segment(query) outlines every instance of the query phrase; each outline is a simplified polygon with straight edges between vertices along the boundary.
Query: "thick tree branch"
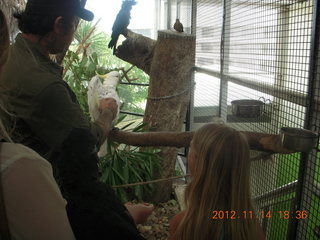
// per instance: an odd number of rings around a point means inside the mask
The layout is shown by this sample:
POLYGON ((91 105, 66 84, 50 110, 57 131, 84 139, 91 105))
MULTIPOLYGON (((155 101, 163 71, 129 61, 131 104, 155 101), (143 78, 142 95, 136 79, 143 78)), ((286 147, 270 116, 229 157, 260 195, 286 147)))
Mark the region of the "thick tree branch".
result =
POLYGON ((144 36, 140 34, 135 33, 127 29, 127 34, 126 39, 117 49, 115 55, 119 58, 134 65, 144 71, 145 73, 150 74, 151 63, 153 58, 154 48, 156 44, 156 41, 144 36))

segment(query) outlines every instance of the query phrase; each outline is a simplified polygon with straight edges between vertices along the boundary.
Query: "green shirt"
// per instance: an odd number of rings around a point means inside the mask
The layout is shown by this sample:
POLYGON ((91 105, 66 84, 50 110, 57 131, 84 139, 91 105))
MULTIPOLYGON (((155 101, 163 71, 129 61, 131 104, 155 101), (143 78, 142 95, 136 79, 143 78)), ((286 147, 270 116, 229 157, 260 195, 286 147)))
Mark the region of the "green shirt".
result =
POLYGON ((78 103, 75 95, 67 84, 62 78, 62 74, 63 68, 49 59, 45 52, 38 44, 30 42, 20 34, 10 49, 9 58, 3 70, 2 78, 0 82, 2 88, 6 89, 5 93, 8 97, 9 111, 14 114, 16 121, 16 126, 14 129, 14 140, 24 144, 32 148, 46 158, 52 150, 58 150, 63 141, 66 139, 73 128, 77 128, 88 129, 97 140, 97 145, 100 146, 103 140, 103 132, 100 126, 94 123, 90 123, 83 113, 78 103))

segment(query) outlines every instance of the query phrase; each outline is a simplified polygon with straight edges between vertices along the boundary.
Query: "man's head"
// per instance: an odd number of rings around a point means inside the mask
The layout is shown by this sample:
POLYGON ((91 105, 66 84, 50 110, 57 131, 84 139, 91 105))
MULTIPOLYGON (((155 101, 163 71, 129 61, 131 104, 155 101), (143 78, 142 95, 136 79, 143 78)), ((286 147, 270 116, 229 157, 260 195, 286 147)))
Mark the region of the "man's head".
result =
POLYGON ((28 0, 26 7, 24 12, 14 15, 18 20, 18 24, 21 31, 26 35, 30 35, 37 36, 39 41, 40 41, 44 44, 47 51, 51 54, 56 54, 62 52, 71 43, 79 17, 90 22, 93 18, 93 13, 83 8, 80 3, 80 0, 28 0))

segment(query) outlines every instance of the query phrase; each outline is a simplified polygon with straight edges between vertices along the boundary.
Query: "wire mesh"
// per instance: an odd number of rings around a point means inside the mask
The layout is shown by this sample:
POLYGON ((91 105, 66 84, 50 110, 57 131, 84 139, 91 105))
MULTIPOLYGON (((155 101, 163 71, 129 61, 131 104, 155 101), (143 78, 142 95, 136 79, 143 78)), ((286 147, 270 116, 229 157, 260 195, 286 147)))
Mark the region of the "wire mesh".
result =
MULTIPOLYGON (((221 46, 222 16, 222 5, 221 1, 216 1, 209 0, 205 1, 197 1, 196 8, 196 15, 194 16, 196 24, 194 33, 196 34, 196 65, 215 71, 219 71, 220 67, 220 50, 221 46)), ((194 107, 192 110, 194 119, 193 128, 195 128, 202 123, 212 121, 213 117, 218 115, 218 111, 220 91, 220 78, 197 72, 194 77, 195 87, 193 98, 194 107)))

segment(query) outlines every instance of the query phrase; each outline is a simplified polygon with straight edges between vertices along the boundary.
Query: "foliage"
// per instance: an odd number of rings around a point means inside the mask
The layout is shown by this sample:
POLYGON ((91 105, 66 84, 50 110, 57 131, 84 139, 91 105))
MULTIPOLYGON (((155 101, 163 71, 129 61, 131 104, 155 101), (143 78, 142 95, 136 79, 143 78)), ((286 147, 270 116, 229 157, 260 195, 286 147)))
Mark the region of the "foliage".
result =
MULTIPOLYGON (((147 181, 152 180, 152 176, 155 170, 160 168, 160 158, 158 154, 159 150, 151 147, 145 148, 134 147, 124 144, 119 144, 108 140, 108 154, 106 157, 102 158, 99 164, 99 168, 102 172, 101 177, 101 181, 114 186, 147 181)), ((136 186, 126 188, 116 188, 115 190, 122 201, 127 202, 128 200, 137 199, 140 201, 146 196, 151 194, 153 190, 153 185, 149 184, 136 186)), ((139 132, 144 131, 144 124, 140 124, 131 130, 133 132, 139 132)), ((130 123, 121 128, 121 130, 127 130, 134 123, 130 121, 130 123)), ((118 123, 122 121, 126 116, 122 116, 118 123)))
MULTIPOLYGON (((80 21, 78 28, 75 34, 75 38, 71 46, 64 59, 64 64, 65 68, 64 79, 70 86, 75 93, 81 106, 85 113, 88 113, 87 102, 87 89, 88 83, 97 73, 104 74, 114 70, 129 69, 131 65, 112 55, 112 50, 107 48, 110 38, 106 33, 96 30, 94 25, 90 22, 80 21)), ((144 113, 144 107, 143 105, 147 96, 147 88, 145 87, 129 85, 119 85, 118 90, 123 106, 123 110, 138 113, 144 113)), ((149 79, 148 75, 141 70, 134 67, 127 75, 131 78, 138 78, 137 83, 148 83, 149 79)), ((123 79, 121 81, 125 82, 127 80, 123 79)))
POLYGON ((91 78, 96 75, 96 71, 98 63, 98 59, 97 54, 93 53, 92 55, 79 57, 76 53, 72 51, 68 51, 65 60, 66 58, 69 64, 70 61, 69 68, 64 77, 64 79, 69 85, 75 94, 81 107, 85 114, 89 117, 89 113, 87 101, 87 91, 88 83, 91 78))

